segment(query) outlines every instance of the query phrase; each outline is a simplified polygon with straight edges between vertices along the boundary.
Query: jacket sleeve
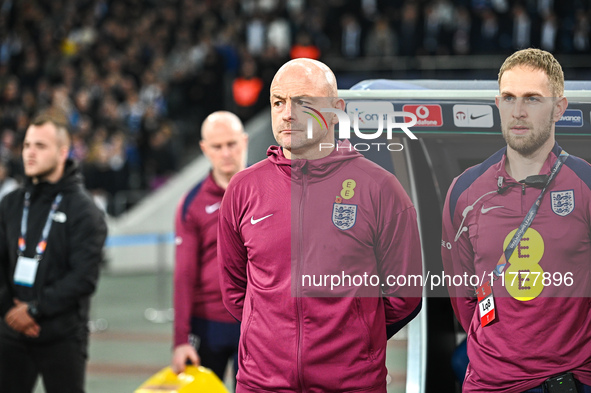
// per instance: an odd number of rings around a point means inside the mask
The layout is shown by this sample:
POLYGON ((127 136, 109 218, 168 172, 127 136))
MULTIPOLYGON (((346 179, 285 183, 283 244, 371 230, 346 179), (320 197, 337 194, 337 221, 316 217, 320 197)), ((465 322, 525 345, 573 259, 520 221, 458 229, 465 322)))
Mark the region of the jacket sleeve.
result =
POLYGON ((454 213, 454 217, 451 217, 450 206, 450 197, 457 180, 457 178, 451 185, 447 195, 443 211, 442 224, 442 236, 441 253, 444 270, 446 275, 452 278, 447 281, 451 303, 457 318, 466 332, 469 332, 470 324, 477 306, 477 301, 470 289, 463 286, 457 287, 452 284, 454 275, 463 276, 465 272, 469 275, 474 274, 474 253, 467 230, 460 233, 460 225, 462 221, 462 214, 464 207, 461 203, 461 195, 456 205, 454 213))
POLYGON ((382 189, 379 211, 376 254, 379 272, 382 282, 387 284, 383 287, 388 337, 390 337, 415 317, 420 310, 422 302, 422 287, 421 283, 422 269, 422 259, 420 238, 418 229, 416 212, 408 196, 396 178, 392 178, 386 187, 382 189), (412 279, 417 284, 397 285, 391 280, 395 277, 405 277, 409 283, 412 279))
POLYGON ((174 310, 175 314, 174 323, 174 346, 188 343, 189 335, 191 330, 190 323, 193 300, 193 289, 196 282, 197 270, 200 263, 199 256, 200 247, 198 226, 192 220, 189 213, 183 218, 183 201, 181 201, 177 210, 175 218, 175 241, 176 245, 175 256, 174 285, 174 310))
POLYGON ((4 319, 5 315, 13 305, 11 286, 11 280, 9 276, 10 268, 10 262, 8 254, 8 246, 6 236, 6 217, 5 217, 7 198, 5 197, 0 204, 0 319, 4 319))
POLYGON ((38 308, 40 318, 55 316, 71 308, 83 297, 91 295, 95 290, 99 274, 100 266, 103 256, 103 248, 107 233, 106 223, 103 214, 86 194, 76 193, 71 197, 75 199, 68 212, 68 222, 72 223, 68 226, 69 238, 65 246, 67 250, 69 270, 62 278, 43 288, 39 301, 38 308))
POLYGON ((231 182, 225 194, 220 208, 218 228, 218 256, 220 271, 220 281, 223 301, 225 306, 232 316, 240 322, 242 319, 242 314, 246 292, 247 280, 247 250, 242 240, 238 218, 240 215, 236 213, 239 202, 236 198, 234 183, 231 182))

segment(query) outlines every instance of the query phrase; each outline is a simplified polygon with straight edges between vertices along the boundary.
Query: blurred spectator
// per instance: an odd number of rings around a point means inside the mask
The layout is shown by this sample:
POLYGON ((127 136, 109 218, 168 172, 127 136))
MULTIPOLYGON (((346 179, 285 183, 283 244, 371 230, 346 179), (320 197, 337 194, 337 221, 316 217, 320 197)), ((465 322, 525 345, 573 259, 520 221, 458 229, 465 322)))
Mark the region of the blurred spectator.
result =
MULTIPOLYGON (((7 175, 15 178, 19 181, 23 179, 24 172, 23 171, 20 149, 22 140, 18 141, 15 132, 10 129, 5 129, 1 136, 0 145, 0 162, 4 163, 8 171, 7 175)), ((22 136, 24 138, 24 132, 22 136)))
POLYGON ((123 121, 131 135, 136 135, 139 131, 142 119, 145 112, 145 104, 139 99, 139 95, 135 89, 130 89, 126 97, 125 101, 120 104, 117 109, 118 111, 118 117, 123 120, 123 121))
POLYGON ((481 14, 481 26, 480 31, 479 48, 481 53, 492 53, 496 52, 499 46, 498 40, 499 34, 499 28, 498 21, 497 17, 495 13, 489 9, 485 9, 481 14))
POLYGON ((454 53, 460 55, 467 55, 470 51, 471 47, 470 43, 471 31, 472 26, 471 19, 469 12, 465 7, 456 8, 455 17, 456 29, 453 36, 452 41, 452 48, 454 53))
POLYGON ((546 16, 541 27, 541 32, 540 45, 541 49, 551 52, 555 52, 556 43, 556 39, 558 30, 557 21, 555 16, 552 12, 548 12, 546 16))
MULTIPOLYGON (((110 187, 108 175, 108 155, 106 146, 108 133, 105 127, 99 127, 94 133, 91 138, 83 167, 86 188, 97 198, 103 201, 99 204, 107 207, 108 203, 109 186, 110 187)), ((78 145, 78 153, 83 153, 78 145)))
MULTIPOLYGON (((93 136, 90 148, 86 157, 86 164, 84 167, 84 173, 86 186, 91 192, 100 206, 104 206, 107 212, 113 213, 113 198, 121 191, 128 190, 129 176, 129 164, 127 158, 125 142, 125 135, 121 132, 116 132, 109 137, 105 128, 99 128, 93 136)), ((84 155, 85 151, 81 151, 80 146, 76 146, 76 139, 74 138, 74 143, 73 147, 76 154, 84 155)))
POLYGON ((591 30, 591 28, 588 15, 580 12, 577 16, 577 20, 576 25, 574 31, 573 43, 574 47, 577 52, 588 52, 590 47, 589 41, 589 37, 591 30))
POLYGON ((384 17, 377 18, 377 20, 372 29, 369 33, 366 40, 365 50, 367 56, 374 56, 376 57, 397 55, 398 49, 398 42, 394 31, 390 28, 388 19, 384 17))
POLYGON ((228 24, 226 27, 225 25, 215 39, 215 43, 216 49, 224 59, 225 65, 226 73, 230 75, 235 75, 238 71, 240 63, 240 56, 238 49, 240 42, 237 31, 240 27, 233 24, 228 24))
POLYGON ((438 43, 440 43, 438 53, 443 54, 449 54, 452 43, 453 32, 456 26, 455 13, 455 7, 450 0, 436 0, 434 7, 441 29, 441 38, 438 43))
POLYGON ((275 47, 279 56, 284 56, 288 54, 291 46, 291 33, 289 24, 287 20, 283 18, 275 18, 269 25, 267 33, 267 41, 269 46, 275 47))
POLYGON ((439 40, 441 36, 441 30, 442 28, 437 10, 435 8, 433 4, 428 4, 424 9, 424 25, 423 48, 427 54, 437 54, 439 45, 439 40))
POLYGON ((537 3, 537 10, 538 14, 542 16, 544 18, 548 16, 552 12, 554 0, 538 0, 537 3))
POLYGON ((343 56, 349 58, 353 58, 357 57, 361 54, 361 50, 360 46, 361 42, 361 27, 355 16, 348 14, 343 17, 341 22, 342 26, 342 35, 341 48, 343 56))
POLYGON ((174 135, 174 130, 172 124, 166 122, 161 124, 157 131, 150 136, 148 153, 146 159, 146 172, 148 179, 149 189, 155 190, 165 184, 168 180, 178 169, 178 164, 177 157, 172 139, 174 135))
POLYGON ((95 112, 94 103, 91 96, 89 89, 85 87, 78 90, 74 98, 74 109, 76 112, 76 121, 72 123, 72 127, 77 127, 82 117, 87 117, 92 118, 95 116, 95 112))
POLYGON ((166 101, 164 95, 165 92, 163 84, 157 80, 156 76, 153 70, 148 69, 143 73, 142 80, 142 86, 139 95, 140 100, 146 107, 153 106, 155 109, 157 115, 162 116, 166 115, 166 101))
POLYGON ((39 56, 35 49, 31 47, 25 49, 25 57, 23 63, 23 68, 21 72, 21 79, 22 87, 29 89, 35 89, 38 81, 41 75, 41 65, 39 60, 39 56))
POLYGON ((112 135, 111 135, 109 143, 107 146, 108 160, 109 167, 112 172, 111 180, 112 182, 111 188, 113 195, 120 191, 127 189, 129 180, 129 166, 127 154, 126 138, 123 132, 118 132, 112 135))
POLYGON ((449 54, 451 46, 454 24, 454 7, 448 0, 439 0, 428 3, 424 9, 424 28, 423 47, 427 54, 449 54))
POLYGON ((22 95, 21 104, 21 108, 25 115, 29 118, 34 115, 37 107, 36 97, 33 91, 27 88, 27 89, 23 91, 22 95))
POLYGON ((17 117, 20 110, 20 90, 19 79, 13 76, 9 78, 6 84, 2 93, 1 102, 2 109, 3 123, 9 126, 16 126, 17 117))
POLYGON ((370 20, 374 20, 376 17, 378 13, 378 7, 377 0, 361 0, 361 10, 362 8, 364 18, 370 20))
POLYGON ((263 80, 256 75, 257 70, 255 61, 251 59, 246 59, 241 68, 241 75, 234 80, 232 86, 233 97, 236 108, 235 112, 240 118, 243 121, 247 120, 253 116, 257 111, 262 109, 261 100, 261 94, 263 87, 263 80))
POLYGON ((300 32, 297 37, 295 45, 293 45, 290 52, 290 56, 292 59, 299 58, 303 58, 320 59, 320 51, 311 41, 309 34, 305 32, 300 32))
POLYGON ((527 48, 531 46, 531 41, 530 37, 531 33, 531 20, 523 6, 518 4, 513 7, 513 49, 522 49, 527 48))
POLYGON ((40 108, 45 108, 50 106, 51 102, 52 92, 51 87, 49 81, 47 77, 42 77, 38 80, 36 92, 37 96, 37 106, 40 108))
POLYGON ((7 194, 12 191, 18 187, 18 182, 14 179, 8 176, 8 169, 5 163, 0 160, 0 200, 7 194))
POLYGON ((83 137, 81 133, 72 134, 72 139, 71 158, 78 162, 83 162, 86 160, 88 153, 88 148, 86 142, 83 137))
POLYGON ((256 16, 250 20, 246 23, 246 42, 249 53, 254 56, 258 55, 262 53, 264 49, 266 41, 265 40, 265 32, 266 28, 265 25, 260 17, 256 16))
MULTIPOLYGON (((492 7, 496 13, 500 14, 504 14, 508 12, 509 10, 509 4, 508 0, 491 0, 491 3, 492 7)), ((542 3, 546 1, 540 1, 537 3, 542 3)))
POLYGON ((57 108, 66 115, 70 124, 76 124, 77 122, 76 113, 74 105, 69 95, 69 88, 65 85, 60 85, 54 88, 52 97, 51 106, 57 108))
POLYGON ((265 51, 258 60, 259 66, 259 74, 263 82, 264 87, 263 88, 264 93, 268 92, 271 82, 276 72, 281 66, 289 57, 280 56, 277 51, 276 47, 267 47, 265 51))
POLYGON ((420 40, 420 28, 418 5, 413 2, 406 2, 403 7, 402 14, 402 19, 400 27, 400 54, 404 56, 411 56, 416 53, 420 40))

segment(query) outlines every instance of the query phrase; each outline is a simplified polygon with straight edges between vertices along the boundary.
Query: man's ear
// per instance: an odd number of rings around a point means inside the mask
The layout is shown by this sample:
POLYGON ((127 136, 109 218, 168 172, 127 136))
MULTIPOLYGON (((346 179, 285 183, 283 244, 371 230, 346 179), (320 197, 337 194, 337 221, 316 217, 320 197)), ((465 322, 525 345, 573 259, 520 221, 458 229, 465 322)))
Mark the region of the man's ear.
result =
MULTIPOLYGON (((334 108, 343 111, 345 110, 345 102, 343 99, 339 98, 336 98, 334 104, 334 108)), ((338 115, 333 113, 332 115, 331 122, 333 124, 337 124, 339 121, 338 115)))
POLYGON ((208 158, 209 158, 208 153, 207 147, 203 140, 202 139, 199 143, 200 148, 203 154, 208 158))
POLYGON ((567 98, 563 96, 564 97, 557 98, 557 101, 554 106, 553 121, 555 122, 559 121, 562 116, 566 110, 568 106, 568 102, 567 98))
POLYGON ((498 109, 499 107, 500 96, 498 95, 496 96, 495 97, 495 104, 498 109))
POLYGON ((69 156, 70 148, 68 145, 65 145, 60 148, 60 158, 62 162, 65 162, 69 156))

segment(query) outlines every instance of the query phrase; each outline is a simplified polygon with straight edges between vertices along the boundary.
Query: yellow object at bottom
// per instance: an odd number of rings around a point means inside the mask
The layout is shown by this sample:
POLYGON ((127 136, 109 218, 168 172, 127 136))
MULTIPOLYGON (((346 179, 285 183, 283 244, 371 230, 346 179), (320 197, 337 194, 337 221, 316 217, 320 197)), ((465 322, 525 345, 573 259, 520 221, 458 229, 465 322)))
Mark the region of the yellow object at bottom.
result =
POLYGON ((170 367, 166 367, 155 374, 151 377, 138 388, 134 393, 228 393, 228 391, 218 377, 209 369, 202 367, 186 366, 185 372, 178 374, 174 373, 170 367))

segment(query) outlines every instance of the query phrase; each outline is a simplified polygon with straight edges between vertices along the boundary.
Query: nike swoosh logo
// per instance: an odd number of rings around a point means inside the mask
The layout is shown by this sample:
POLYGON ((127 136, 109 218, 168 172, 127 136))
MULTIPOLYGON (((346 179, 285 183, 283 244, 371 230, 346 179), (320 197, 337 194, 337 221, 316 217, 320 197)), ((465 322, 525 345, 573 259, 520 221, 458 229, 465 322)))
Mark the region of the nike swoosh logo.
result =
POLYGON ((481 213, 484 214, 485 214, 491 210, 494 209, 498 208, 502 208, 505 206, 494 206, 487 208, 484 207, 484 204, 481 209, 481 213))
POLYGON ((471 120, 475 120, 482 117, 486 116, 490 113, 486 113, 481 115, 476 116, 472 115, 470 117, 471 120))
POLYGON ((207 205, 205 206, 205 210, 207 214, 211 214, 218 210, 221 204, 221 202, 217 202, 217 203, 211 205, 207 205))
POLYGON ((273 215, 274 214, 270 214, 266 216, 255 220, 253 215, 251 218, 251 224, 255 225, 257 223, 273 215))

